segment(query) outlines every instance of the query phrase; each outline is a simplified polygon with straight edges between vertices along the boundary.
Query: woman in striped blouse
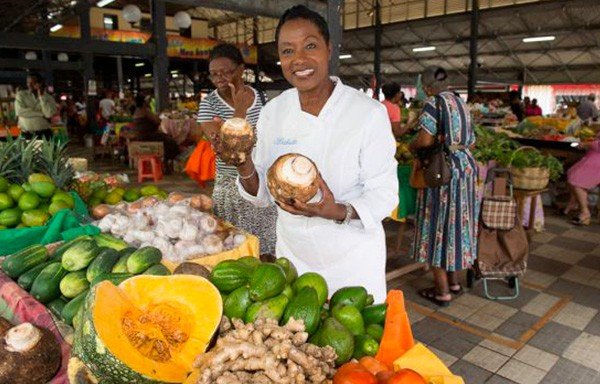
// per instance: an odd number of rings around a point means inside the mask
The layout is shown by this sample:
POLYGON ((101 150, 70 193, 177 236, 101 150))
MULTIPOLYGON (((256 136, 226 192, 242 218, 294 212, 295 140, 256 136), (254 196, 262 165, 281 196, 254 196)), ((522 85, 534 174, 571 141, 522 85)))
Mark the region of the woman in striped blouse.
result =
MULTIPOLYGON (((222 44, 214 48, 211 52, 209 62, 209 76, 216 89, 204 98, 200 104, 198 116, 198 120, 204 133, 213 141, 217 134, 220 126, 220 121, 234 117, 245 118, 251 126, 255 127, 261 110, 265 103, 265 96, 243 82, 242 75, 244 71, 244 65, 242 55, 236 46, 229 44, 222 44)), ((267 253, 274 254, 276 241, 275 226, 277 215, 276 208, 272 206, 268 208, 258 208, 241 197, 236 185, 237 171, 236 167, 228 165, 218 158, 217 163, 217 173, 213 193, 215 212, 217 216, 231 223, 235 226, 259 237, 261 253, 267 253)))

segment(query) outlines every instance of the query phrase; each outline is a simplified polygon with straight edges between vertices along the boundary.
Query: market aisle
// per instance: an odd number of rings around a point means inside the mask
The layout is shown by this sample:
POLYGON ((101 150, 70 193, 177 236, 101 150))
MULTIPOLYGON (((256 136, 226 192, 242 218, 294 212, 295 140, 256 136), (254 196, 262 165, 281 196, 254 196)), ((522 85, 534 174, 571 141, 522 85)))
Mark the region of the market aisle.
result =
MULTIPOLYGON (((600 383, 600 227, 596 222, 588 227, 574 227, 561 217, 547 216, 546 232, 534 235, 529 264, 520 295, 516 300, 493 302, 484 298, 482 283, 477 281, 472 291, 468 291, 453 302, 450 307, 440 310, 428 301, 416 295, 417 289, 432 285, 431 274, 416 272, 388 282, 388 289, 401 288, 409 300, 409 312, 415 338, 431 347, 450 367, 453 373, 463 376, 467 384, 490 383, 515 383, 526 384, 549 383, 600 383)), ((388 237, 388 271, 410 261, 405 257, 394 256, 397 224, 389 222, 386 226, 388 237)), ((406 255, 410 242, 411 231, 407 230, 401 254, 406 255)))
MULTIPOLYGON (((491 383, 535 384, 539 383, 600 384, 600 226, 596 223, 588 227, 574 227, 561 217, 548 216, 545 233, 535 234, 527 273, 518 299, 510 301, 493 302, 483 298, 482 283, 477 283, 472 291, 465 293, 448 308, 440 310, 416 295, 417 289, 433 284, 430 275, 416 272, 388 282, 388 289, 401 288, 405 293, 415 338, 426 344, 448 364, 453 372, 464 377, 466 384, 491 383)), ((411 262, 406 257, 411 241, 412 230, 406 230, 400 257, 395 254, 397 223, 389 222, 385 225, 388 238, 388 271, 411 262)), ((184 175, 170 175, 157 184, 165 190, 210 193, 210 184, 203 191, 184 175)), ((96 172, 127 173, 135 181, 134 172, 107 160, 90 163, 90 168, 96 172)), ((85 150, 79 153, 85 157, 85 150)))

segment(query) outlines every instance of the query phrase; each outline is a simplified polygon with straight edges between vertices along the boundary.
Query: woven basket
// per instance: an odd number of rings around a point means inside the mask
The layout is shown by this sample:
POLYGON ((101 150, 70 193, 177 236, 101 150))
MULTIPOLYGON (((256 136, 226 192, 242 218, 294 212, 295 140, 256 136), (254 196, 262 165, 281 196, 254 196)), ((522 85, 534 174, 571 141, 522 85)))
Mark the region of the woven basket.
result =
POLYGON ((516 168, 511 166, 514 156, 518 151, 525 150, 530 150, 539 151, 535 148, 530 146, 523 146, 514 151, 514 152, 509 163, 509 169, 512 175, 513 182, 513 186, 518 189, 529 190, 540 190, 546 188, 549 182, 550 176, 550 172, 548 168, 534 167, 516 168))

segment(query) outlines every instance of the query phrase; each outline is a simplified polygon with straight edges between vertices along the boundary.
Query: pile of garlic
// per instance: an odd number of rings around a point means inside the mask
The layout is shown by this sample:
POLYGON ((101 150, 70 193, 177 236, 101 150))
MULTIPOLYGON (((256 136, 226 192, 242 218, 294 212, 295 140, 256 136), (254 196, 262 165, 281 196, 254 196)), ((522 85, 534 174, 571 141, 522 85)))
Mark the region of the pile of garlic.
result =
POLYGON ((119 209, 115 209, 96 223, 102 232, 111 234, 122 239, 133 246, 137 247, 152 246, 161 250, 164 258, 172 262, 180 263, 187 260, 230 250, 239 246, 246 240, 245 236, 234 228, 229 227, 209 213, 200 211, 191 206, 189 199, 183 199, 176 202, 168 201, 143 201, 138 205, 134 203, 119 209))

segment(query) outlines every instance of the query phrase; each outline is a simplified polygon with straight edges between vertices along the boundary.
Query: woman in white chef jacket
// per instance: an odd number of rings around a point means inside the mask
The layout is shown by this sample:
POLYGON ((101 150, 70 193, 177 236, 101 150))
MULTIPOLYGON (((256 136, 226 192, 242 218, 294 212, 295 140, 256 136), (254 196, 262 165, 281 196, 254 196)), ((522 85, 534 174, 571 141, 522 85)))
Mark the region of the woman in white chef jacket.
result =
POLYGON ((295 86, 269 102, 261 112, 257 125, 258 137, 252 159, 239 166, 238 186, 242 197, 258 206, 268 206, 274 202, 266 187, 266 172, 278 157, 287 153, 300 153, 313 160, 321 173, 320 186, 323 197, 320 202, 304 204, 297 201, 289 204, 275 202, 279 207, 277 226, 277 256, 289 258, 301 272, 313 271, 322 274, 327 281, 331 292, 345 286, 364 286, 380 303, 385 299, 386 291, 385 269, 386 259, 385 236, 381 221, 390 214, 398 202, 397 164, 394 157, 395 145, 390 123, 384 106, 360 92, 343 84, 338 78, 330 78, 328 62, 331 51, 327 24, 321 16, 300 4, 290 9, 280 19, 276 32, 276 40, 283 73, 288 82, 295 86))

